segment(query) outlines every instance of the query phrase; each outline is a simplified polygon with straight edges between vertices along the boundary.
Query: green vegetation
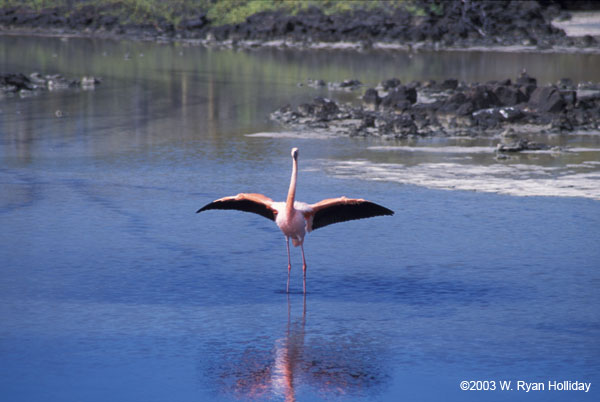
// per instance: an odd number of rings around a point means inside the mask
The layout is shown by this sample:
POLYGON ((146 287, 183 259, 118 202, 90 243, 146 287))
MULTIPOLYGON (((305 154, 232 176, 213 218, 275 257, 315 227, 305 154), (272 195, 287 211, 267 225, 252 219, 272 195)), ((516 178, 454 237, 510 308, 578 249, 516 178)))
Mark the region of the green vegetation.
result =
MULTIPOLYGON (((101 14, 113 15, 118 17, 123 22, 129 22, 138 23, 145 22, 152 23, 160 20, 164 20, 176 24, 181 20, 182 16, 192 16, 199 12, 208 10, 216 5, 210 0, 172 0, 168 1, 156 0, 0 0, 0 7, 16 6, 27 7, 37 11, 50 8, 62 8, 66 16, 77 10, 91 6, 97 8, 101 14)), ((230 4, 233 1, 225 1, 230 4)))
POLYGON ((280 10, 293 15, 310 7, 316 7, 322 10, 326 14, 332 14, 346 12, 351 12, 357 9, 375 9, 379 8, 388 10, 411 2, 404 0, 304 0, 219 0, 209 5, 207 15, 216 25, 242 23, 246 18, 258 12, 273 10, 280 10))
POLYGON ((46 8, 60 7, 64 9, 67 14, 78 8, 89 6, 95 6, 101 9, 103 13, 118 15, 122 21, 141 22, 147 22, 151 23, 158 20, 165 20, 177 25, 183 17, 196 15, 201 12, 205 12, 214 25, 233 24, 242 22, 248 17, 258 12, 274 10, 280 10, 291 14, 295 14, 310 7, 317 7, 327 14, 350 12, 357 9, 373 9, 392 10, 398 7, 404 7, 417 15, 425 13, 418 3, 408 0, 172 0, 168 1, 156 0, 0 0, 0 7, 15 6, 23 6, 38 10, 46 8))

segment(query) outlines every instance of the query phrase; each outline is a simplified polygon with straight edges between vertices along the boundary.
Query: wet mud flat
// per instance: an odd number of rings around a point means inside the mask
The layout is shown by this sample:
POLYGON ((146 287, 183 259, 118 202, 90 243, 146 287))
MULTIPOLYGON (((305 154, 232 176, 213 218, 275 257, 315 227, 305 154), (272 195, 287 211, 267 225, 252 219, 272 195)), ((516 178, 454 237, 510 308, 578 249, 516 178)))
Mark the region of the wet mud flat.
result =
POLYGON ((482 83, 459 82, 456 78, 442 81, 416 81, 404 84, 397 78, 385 79, 375 88, 364 88, 358 80, 351 80, 328 84, 319 80, 310 80, 307 85, 318 87, 328 87, 335 96, 333 89, 352 91, 364 91, 355 102, 344 103, 333 99, 318 96, 311 102, 293 106, 285 105, 271 114, 271 119, 288 128, 299 130, 323 130, 351 136, 378 137, 393 139, 444 136, 480 137, 502 136, 506 141, 498 146, 499 152, 512 152, 547 149, 547 145, 529 141, 521 136, 530 133, 565 133, 577 131, 597 131, 600 127, 600 85, 596 83, 575 83, 567 78, 559 80, 556 84, 537 86, 537 79, 523 72, 516 78, 482 83))

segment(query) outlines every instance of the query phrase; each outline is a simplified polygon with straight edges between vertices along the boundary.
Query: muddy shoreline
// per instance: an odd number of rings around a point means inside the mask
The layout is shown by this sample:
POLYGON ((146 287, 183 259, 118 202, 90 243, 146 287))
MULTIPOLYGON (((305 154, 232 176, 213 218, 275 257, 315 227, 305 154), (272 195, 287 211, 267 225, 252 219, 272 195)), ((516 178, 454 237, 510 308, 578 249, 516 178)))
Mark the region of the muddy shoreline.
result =
POLYGON ((115 3, 100 6, 90 5, 69 9, 62 7, 47 8, 37 11, 21 6, 0 8, 0 34, 87 37, 165 42, 183 42, 194 45, 251 48, 264 46, 301 49, 316 48, 413 50, 469 50, 563 52, 583 52, 600 53, 600 38, 589 35, 567 37, 565 31, 552 24, 552 20, 567 21, 571 14, 556 4, 542 5, 536 1, 521 2, 517 1, 443 2, 443 12, 436 1, 422 0, 413 3, 421 8, 419 14, 401 7, 377 10, 364 10, 328 15, 314 6, 293 15, 280 11, 265 11, 254 14, 237 24, 215 25, 201 8, 182 16, 176 25, 160 16, 148 16, 147 21, 133 22, 128 19, 123 4, 115 3))

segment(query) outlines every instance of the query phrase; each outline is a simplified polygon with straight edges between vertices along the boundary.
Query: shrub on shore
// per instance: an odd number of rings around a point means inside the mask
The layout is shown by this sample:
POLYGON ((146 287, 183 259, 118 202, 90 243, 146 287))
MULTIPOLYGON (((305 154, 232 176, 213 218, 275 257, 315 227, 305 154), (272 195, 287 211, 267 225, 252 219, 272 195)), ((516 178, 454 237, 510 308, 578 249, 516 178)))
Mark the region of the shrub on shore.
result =
POLYGON ((159 0, 0 0, 0 8, 11 7, 22 7, 37 11, 52 8, 58 8, 66 16, 83 7, 94 7, 123 20, 136 23, 144 22, 151 23, 160 20, 165 20, 177 26, 186 15, 204 13, 214 26, 242 23, 249 16, 266 11, 281 11, 292 15, 312 7, 316 7, 326 14, 333 14, 345 12, 351 12, 358 9, 380 9, 389 11, 402 6, 416 14, 423 13, 418 3, 410 0, 348 0, 344 1, 334 0, 299 0, 293 1, 273 0, 172 0, 167 2, 159 0))

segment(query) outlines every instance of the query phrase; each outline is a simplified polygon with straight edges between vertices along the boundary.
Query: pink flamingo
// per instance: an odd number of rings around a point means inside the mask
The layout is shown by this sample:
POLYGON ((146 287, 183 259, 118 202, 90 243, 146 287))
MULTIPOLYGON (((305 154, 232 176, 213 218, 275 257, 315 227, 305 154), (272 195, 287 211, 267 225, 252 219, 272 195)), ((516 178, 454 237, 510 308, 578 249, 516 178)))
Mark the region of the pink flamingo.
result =
POLYGON ((291 151, 293 162, 291 179, 286 202, 276 202, 262 194, 252 193, 241 193, 235 196, 230 196, 218 199, 199 209, 197 213, 212 209, 231 209, 255 213, 274 221, 283 233, 286 239, 288 262, 288 273, 286 290, 289 294, 289 287, 291 266, 289 241, 291 237, 293 246, 301 246, 303 266, 303 290, 306 294, 306 272, 307 266, 303 248, 304 237, 307 232, 335 223, 384 215, 394 215, 393 211, 377 204, 363 199, 356 199, 343 197, 325 199, 314 204, 310 204, 295 201, 298 166, 298 149, 294 147, 291 151))

